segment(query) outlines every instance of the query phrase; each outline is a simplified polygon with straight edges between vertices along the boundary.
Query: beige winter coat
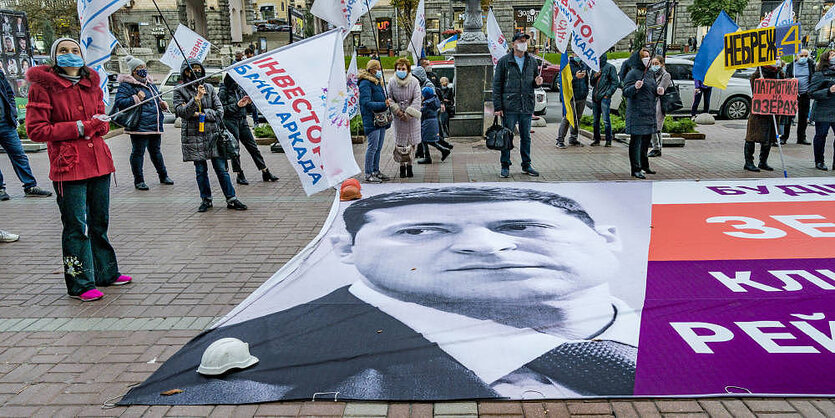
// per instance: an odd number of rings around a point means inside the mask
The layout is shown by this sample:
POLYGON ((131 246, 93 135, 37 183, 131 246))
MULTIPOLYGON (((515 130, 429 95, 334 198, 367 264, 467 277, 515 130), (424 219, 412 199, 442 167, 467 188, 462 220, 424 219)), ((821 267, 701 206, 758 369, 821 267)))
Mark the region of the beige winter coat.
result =
POLYGON ((393 123, 396 145, 400 146, 415 145, 421 143, 421 113, 422 97, 418 80, 410 74, 402 80, 394 76, 388 83, 388 96, 392 101, 391 110, 395 115, 393 123), (405 120, 396 116, 399 110, 405 111, 405 120))

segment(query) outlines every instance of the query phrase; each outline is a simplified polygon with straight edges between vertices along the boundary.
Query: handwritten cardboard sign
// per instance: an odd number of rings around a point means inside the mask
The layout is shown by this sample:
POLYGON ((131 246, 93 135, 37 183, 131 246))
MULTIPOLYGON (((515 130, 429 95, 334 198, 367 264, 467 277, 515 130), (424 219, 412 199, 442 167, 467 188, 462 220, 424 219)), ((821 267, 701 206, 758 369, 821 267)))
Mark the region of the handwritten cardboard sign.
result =
POLYGON ((787 79, 783 80, 773 79, 755 79, 753 86, 752 113, 760 115, 778 115, 792 116, 797 113, 798 101, 798 79, 787 79))

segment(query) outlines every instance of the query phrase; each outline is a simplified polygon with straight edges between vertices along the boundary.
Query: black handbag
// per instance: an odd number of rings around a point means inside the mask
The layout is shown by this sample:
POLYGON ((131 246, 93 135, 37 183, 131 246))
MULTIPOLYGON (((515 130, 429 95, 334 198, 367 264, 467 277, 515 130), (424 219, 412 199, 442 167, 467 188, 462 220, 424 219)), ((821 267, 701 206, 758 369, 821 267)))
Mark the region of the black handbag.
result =
POLYGON ((229 130, 221 127, 219 134, 218 132, 217 146, 219 157, 225 159, 230 159, 239 156, 239 146, 238 142, 229 130))
POLYGON ((513 139, 514 135, 512 130, 500 124, 498 120, 498 116, 494 116, 494 120, 493 125, 488 128, 485 134, 486 145, 488 149, 497 150, 510 150, 514 148, 513 143, 513 139))
POLYGON ((680 92, 678 86, 672 83, 665 91, 663 96, 660 97, 662 110, 665 114, 669 114, 683 108, 683 104, 681 99, 680 92))
POLYGON ((111 116, 111 121, 121 126, 129 131, 134 130, 138 127, 140 120, 142 106, 137 106, 124 112, 118 113, 119 109, 114 105, 111 110, 110 114, 107 116, 111 116))

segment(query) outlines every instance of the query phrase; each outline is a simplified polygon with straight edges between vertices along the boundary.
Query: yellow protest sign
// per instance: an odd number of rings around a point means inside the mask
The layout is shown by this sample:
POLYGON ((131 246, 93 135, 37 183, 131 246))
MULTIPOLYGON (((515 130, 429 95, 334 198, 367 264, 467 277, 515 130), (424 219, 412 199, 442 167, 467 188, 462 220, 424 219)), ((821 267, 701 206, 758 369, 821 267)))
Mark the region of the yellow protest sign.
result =
POLYGON ((774 27, 769 27, 724 34, 724 53, 725 69, 733 69, 744 68, 775 64, 777 57, 776 36, 774 27))

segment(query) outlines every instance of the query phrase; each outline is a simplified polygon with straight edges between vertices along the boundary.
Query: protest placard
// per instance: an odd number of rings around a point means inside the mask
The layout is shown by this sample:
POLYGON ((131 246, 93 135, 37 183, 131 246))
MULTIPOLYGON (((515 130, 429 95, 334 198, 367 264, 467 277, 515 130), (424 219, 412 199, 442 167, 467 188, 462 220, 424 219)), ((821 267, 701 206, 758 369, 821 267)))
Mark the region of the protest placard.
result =
POLYGON ((798 79, 787 79, 783 80, 773 79, 756 79, 753 84, 752 113, 760 115, 778 115, 793 116, 797 113, 798 99, 798 79))
POLYGON ((725 69, 732 69, 745 68, 775 64, 777 56, 776 47, 776 34, 774 26, 765 28, 729 33, 724 36, 724 47, 725 69))

